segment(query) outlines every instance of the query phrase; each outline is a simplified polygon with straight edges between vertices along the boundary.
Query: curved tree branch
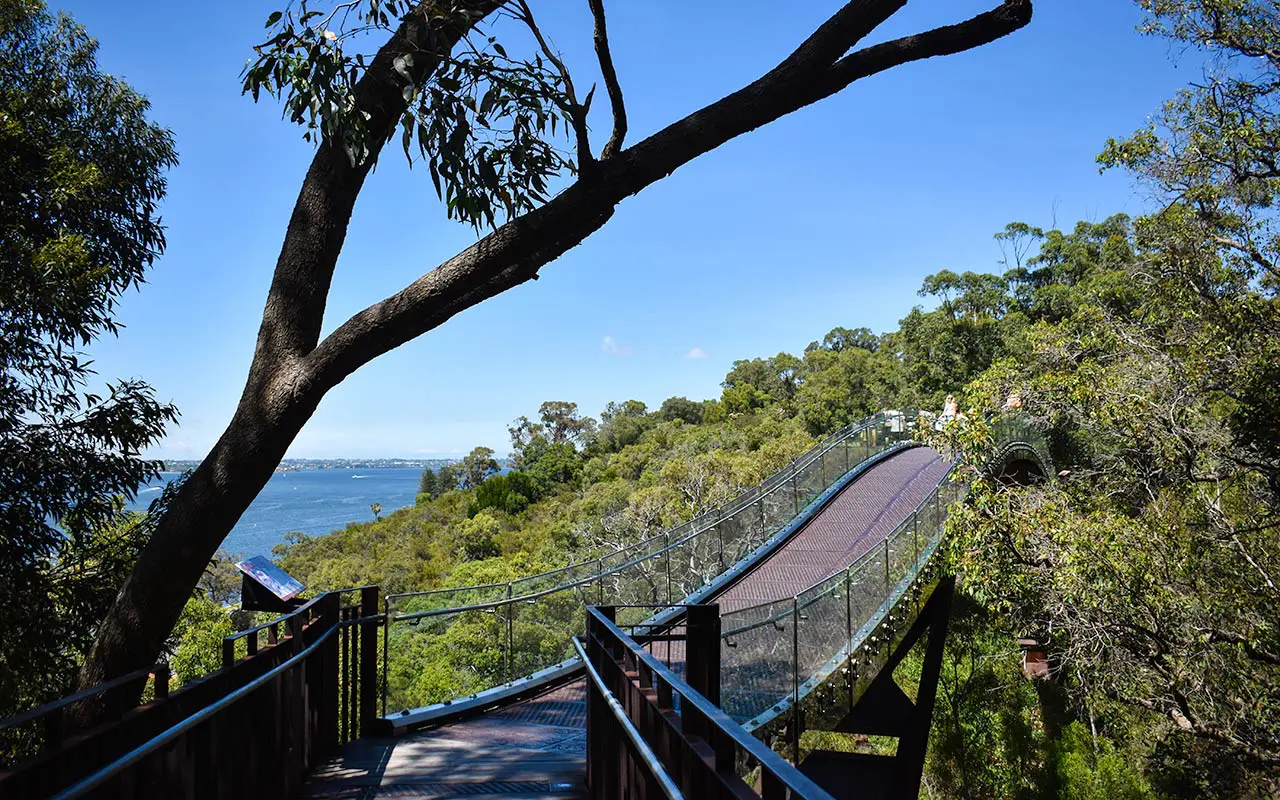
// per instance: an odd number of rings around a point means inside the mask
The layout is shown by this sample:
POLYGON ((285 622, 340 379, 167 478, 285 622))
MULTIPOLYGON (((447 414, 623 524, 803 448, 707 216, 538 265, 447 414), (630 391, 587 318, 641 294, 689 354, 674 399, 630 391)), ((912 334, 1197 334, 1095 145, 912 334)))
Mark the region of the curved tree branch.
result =
POLYGON ((432 329, 456 313, 537 276, 538 270, 604 225, 622 200, 667 176, 682 165, 736 137, 837 92, 854 81, 907 62, 980 46, 1012 32, 1030 21, 1032 0, 1012 0, 967 22, 845 54, 904 4, 906 0, 850 0, 774 69, 746 87, 678 121, 629 148, 620 150, 625 124, 616 107, 611 154, 548 203, 505 224, 394 295, 359 312, 319 342, 329 287, 354 206, 369 170, 405 112, 404 80, 393 68, 397 56, 414 53, 411 81, 422 84, 473 26, 508 0, 453 0, 460 12, 443 21, 431 19, 436 0, 422 0, 378 53, 354 89, 357 107, 368 115, 370 158, 354 167, 344 154, 322 143, 304 180, 276 266, 247 382, 233 418, 209 454, 175 494, 169 506, 156 517, 153 535, 103 623, 80 676, 85 688, 154 662, 210 557, 263 486, 328 390, 369 360, 432 329))
POLYGON ((380 48, 354 89, 356 107, 369 115, 366 123, 371 134, 370 155, 362 164, 353 165, 341 147, 322 142, 316 152, 294 206, 268 294, 254 360, 256 364, 273 368, 308 353, 318 341, 332 277, 356 198, 386 141, 392 136, 408 104, 402 93, 403 80, 394 69, 395 58, 412 53, 415 57, 410 72, 415 83, 420 84, 436 71, 457 42, 478 22, 504 4, 507 0, 467 0, 459 3, 457 13, 442 23, 433 13, 436 2, 423 0, 409 13, 389 40, 380 48))
POLYGON ((461 310, 535 277, 540 268, 585 239, 608 220, 617 204, 697 157, 742 134, 835 93, 855 81, 911 61, 960 52, 998 39, 1030 22, 1032 0, 1011 0, 968 21, 877 45, 840 57, 874 28, 867 19, 847 20, 851 8, 876 10, 869 18, 882 21, 903 5, 903 0, 850 2, 775 69, 748 86, 689 115, 621 153, 541 207, 506 224, 393 295, 357 313, 341 325, 306 358, 303 367, 306 379, 326 388, 337 384, 362 364, 436 327, 461 310))
MULTIPOLYGON (((523 22, 533 35, 543 54, 556 69, 564 84, 566 101, 563 105, 563 110, 570 120, 574 131, 579 173, 588 170, 596 161, 591 151, 587 123, 587 108, 577 100, 571 75, 560 56, 550 45, 537 24, 527 0, 515 0, 518 10, 515 16, 523 22)), ((590 104, 590 92, 585 103, 590 104)))

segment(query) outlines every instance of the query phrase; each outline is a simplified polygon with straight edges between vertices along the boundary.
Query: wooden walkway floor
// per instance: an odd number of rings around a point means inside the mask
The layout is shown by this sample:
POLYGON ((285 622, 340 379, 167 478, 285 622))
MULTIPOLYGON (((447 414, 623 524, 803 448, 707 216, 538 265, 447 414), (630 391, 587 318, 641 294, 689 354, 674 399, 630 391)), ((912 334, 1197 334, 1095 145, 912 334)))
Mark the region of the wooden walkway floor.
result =
POLYGON ((585 688, 580 681, 520 704, 453 725, 399 738, 361 740, 347 746, 341 754, 314 771, 301 796, 318 800, 370 800, 374 798, 477 798, 572 800, 585 797, 585 688))

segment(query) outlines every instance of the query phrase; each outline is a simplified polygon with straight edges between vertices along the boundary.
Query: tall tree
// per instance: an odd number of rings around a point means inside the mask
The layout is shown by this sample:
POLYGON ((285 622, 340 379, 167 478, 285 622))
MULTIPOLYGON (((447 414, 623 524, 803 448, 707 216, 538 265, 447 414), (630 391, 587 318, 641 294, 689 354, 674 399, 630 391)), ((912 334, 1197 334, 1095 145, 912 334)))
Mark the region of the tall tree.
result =
POLYGON ((164 169, 176 162, 171 134, 148 121, 148 103, 123 82, 97 69, 96 44, 68 15, 51 16, 39 0, 0 0, 0 303, 0 541, 0 605, 7 615, 0 629, 0 717, 64 688, 145 539, 145 532, 119 502, 156 473, 160 464, 138 457, 177 416, 174 407, 158 403, 150 387, 138 380, 115 381, 99 392, 86 391, 93 373, 79 348, 117 328, 116 305, 123 292, 137 286, 165 243, 156 208, 165 188, 164 169))
POLYGON ((479 485, 490 475, 499 471, 500 467, 494 457, 494 451, 489 447, 477 446, 461 461, 462 488, 473 488, 479 485))
POLYGON ((246 72, 246 90, 276 92, 319 145, 302 186, 275 270, 245 390, 227 429, 157 522, 155 532, 104 623, 80 680, 88 685, 146 663, 157 654, 206 562, 259 490, 326 392, 368 361, 438 326, 461 311, 537 276, 539 270, 608 222, 620 202, 727 141, 831 95, 861 79, 909 62, 966 51, 1001 38, 1031 21, 1032 0, 1009 0, 966 21, 853 49, 905 5, 905 0, 849 0, 786 57, 762 77, 624 149, 628 114, 611 56, 603 0, 587 0, 595 21, 594 42, 614 124, 598 153, 592 149, 586 119, 591 92, 580 100, 564 62, 541 33, 526 2, 460 0, 446 5, 432 0, 357 1, 330 5, 328 13, 305 7, 270 15, 271 34, 246 72), (407 154, 414 141, 452 215, 481 226, 503 224, 397 293, 355 314, 321 340, 327 295, 356 199, 386 143, 399 131, 407 154), (522 58, 509 58, 500 44, 490 44, 488 25, 505 14, 527 27, 535 51, 522 58), (570 169, 577 179, 548 199, 547 180, 570 169), (541 132, 561 130, 567 125, 570 158, 541 132), (355 52, 379 30, 387 38, 375 54, 355 52))

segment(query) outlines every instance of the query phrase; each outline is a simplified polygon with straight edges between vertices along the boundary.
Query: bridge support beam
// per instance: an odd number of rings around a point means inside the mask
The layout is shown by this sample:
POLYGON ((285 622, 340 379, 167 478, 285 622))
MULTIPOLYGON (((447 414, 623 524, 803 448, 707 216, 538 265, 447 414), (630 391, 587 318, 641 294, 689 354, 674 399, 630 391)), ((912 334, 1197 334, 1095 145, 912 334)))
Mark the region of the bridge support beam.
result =
POLYGON ((800 764, 800 770, 837 798, 884 798, 888 800, 913 800, 918 797, 951 609, 954 577, 942 578, 909 630, 848 715, 835 726, 836 732, 894 737, 898 739, 896 754, 891 756, 823 751, 814 751, 800 764), (928 636, 916 702, 912 702, 893 679, 893 673, 927 632, 928 636))

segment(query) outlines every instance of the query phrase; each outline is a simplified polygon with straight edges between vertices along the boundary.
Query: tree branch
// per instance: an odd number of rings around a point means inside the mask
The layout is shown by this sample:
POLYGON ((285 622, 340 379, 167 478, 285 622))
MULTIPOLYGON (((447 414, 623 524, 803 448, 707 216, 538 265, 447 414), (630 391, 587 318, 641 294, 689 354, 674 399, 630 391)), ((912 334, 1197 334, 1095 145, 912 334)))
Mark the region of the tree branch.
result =
POLYGON ((594 22, 593 41, 603 79, 610 102, 613 124, 611 135, 601 153, 601 160, 610 159, 620 151, 628 128, 626 111, 622 92, 612 59, 607 31, 603 0, 587 0, 594 22))
POLYGON ((616 205, 689 161, 738 136, 835 93, 859 79, 911 61, 959 52, 1001 38, 1030 22, 1032 0, 1011 0, 969 21, 873 46, 826 64, 822 60, 840 56, 903 5, 906 0, 853 0, 808 38, 791 56, 752 84, 680 120, 610 159, 541 207, 507 223, 397 293, 357 313, 341 325, 305 359, 303 380, 325 388, 335 385, 361 365, 435 327, 462 310, 537 276, 537 270, 585 239, 610 218, 616 205))
POLYGON ((479 21, 502 5, 507 0, 467 0, 458 4, 460 9, 445 23, 433 20, 434 0, 423 0, 408 14, 389 40, 381 47, 353 90, 356 106, 368 115, 370 157, 361 164, 353 166, 341 147, 322 142, 316 152, 295 203, 266 302, 253 365, 269 369, 308 353, 318 341, 333 273, 356 198, 382 147, 394 132, 407 105, 402 93, 402 81, 393 68, 395 58, 411 52, 416 55, 410 72, 415 83, 420 84, 437 69, 456 43, 479 21))
MULTIPOLYGON (((556 68, 564 84, 566 99, 563 109, 569 118, 575 134, 579 173, 587 170, 596 162, 591 150, 586 118, 588 109, 578 102, 570 73, 562 60, 544 37, 534 18, 532 10, 526 0, 515 0, 519 10, 516 15, 526 26, 534 36, 543 54, 556 68)), ((590 103, 590 95, 586 100, 590 103)))

